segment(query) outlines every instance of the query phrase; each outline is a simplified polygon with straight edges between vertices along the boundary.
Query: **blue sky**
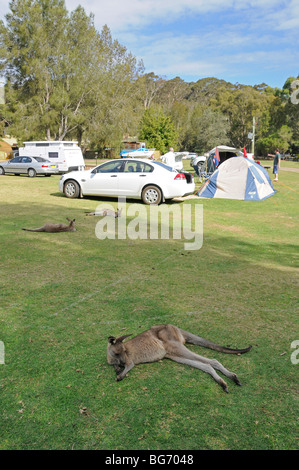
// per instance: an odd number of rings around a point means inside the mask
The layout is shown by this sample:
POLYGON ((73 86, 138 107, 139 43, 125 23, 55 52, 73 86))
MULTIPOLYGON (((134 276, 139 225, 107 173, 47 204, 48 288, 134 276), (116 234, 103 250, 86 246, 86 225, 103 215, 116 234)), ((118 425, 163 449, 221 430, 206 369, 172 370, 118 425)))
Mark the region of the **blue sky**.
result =
MULTIPOLYGON (((95 26, 100 30, 104 24, 108 25, 114 37, 136 57, 143 60, 147 72, 152 72, 168 79, 178 76, 188 82, 211 76, 231 82, 253 85, 264 82, 273 87, 282 87, 287 77, 299 75, 299 0, 277 1, 273 0, 91 0, 66 0, 66 6, 70 12, 80 3, 88 13, 93 12, 95 16, 95 26)), ((8 11, 8 1, 0 0, 0 12, 8 11)))

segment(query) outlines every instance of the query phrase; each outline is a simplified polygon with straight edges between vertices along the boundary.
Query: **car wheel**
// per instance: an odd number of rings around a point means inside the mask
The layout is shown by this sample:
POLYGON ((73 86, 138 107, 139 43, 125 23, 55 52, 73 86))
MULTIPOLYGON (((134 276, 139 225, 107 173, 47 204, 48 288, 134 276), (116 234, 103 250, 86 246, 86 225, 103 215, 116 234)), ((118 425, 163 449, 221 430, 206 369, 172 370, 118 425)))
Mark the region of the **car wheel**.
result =
POLYGON ((160 189, 156 186, 152 185, 153 186, 148 186, 143 189, 142 194, 142 200, 145 204, 152 205, 157 205, 161 203, 162 199, 162 193, 160 189))
POLYGON ((5 173, 4 169, 2 168, 4 167, 0 167, 0 175, 4 175, 5 173))
POLYGON ((71 198, 78 198, 80 195, 80 188, 79 184, 75 181, 74 180, 70 180, 66 182, 64 186, 64 193, 66 197, 71 198))
POLYGON ((36 172, 33 168, 29 168, 28 171, 28 176, 30 177, 34 177, 36 176, 36 172))

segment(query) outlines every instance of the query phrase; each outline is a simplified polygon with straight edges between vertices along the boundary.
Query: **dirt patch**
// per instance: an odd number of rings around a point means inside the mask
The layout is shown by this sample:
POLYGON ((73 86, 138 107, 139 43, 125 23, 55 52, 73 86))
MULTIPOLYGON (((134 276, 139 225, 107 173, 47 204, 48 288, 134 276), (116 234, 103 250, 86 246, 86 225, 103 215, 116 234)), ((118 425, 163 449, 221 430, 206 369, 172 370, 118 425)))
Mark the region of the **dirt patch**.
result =
POLYGON ((287 171, 299 173, 299 168, 292 168, 284 167, 280 167, 280 170, 285 171, 287 171))

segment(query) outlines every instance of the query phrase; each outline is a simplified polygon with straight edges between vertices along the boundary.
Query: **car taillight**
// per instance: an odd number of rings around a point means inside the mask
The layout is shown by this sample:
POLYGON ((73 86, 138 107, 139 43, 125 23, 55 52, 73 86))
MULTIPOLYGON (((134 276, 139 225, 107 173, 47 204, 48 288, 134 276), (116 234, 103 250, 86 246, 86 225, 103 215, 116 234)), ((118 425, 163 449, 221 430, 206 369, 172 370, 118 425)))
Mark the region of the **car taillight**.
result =
POLYGON ((48 168, 48 165, 42 165, 42 168, 48 168))
POLYGON ((185 180, 186 178, 185 174, 181 173, 179 173, 175 176, 174 180, 185 180))

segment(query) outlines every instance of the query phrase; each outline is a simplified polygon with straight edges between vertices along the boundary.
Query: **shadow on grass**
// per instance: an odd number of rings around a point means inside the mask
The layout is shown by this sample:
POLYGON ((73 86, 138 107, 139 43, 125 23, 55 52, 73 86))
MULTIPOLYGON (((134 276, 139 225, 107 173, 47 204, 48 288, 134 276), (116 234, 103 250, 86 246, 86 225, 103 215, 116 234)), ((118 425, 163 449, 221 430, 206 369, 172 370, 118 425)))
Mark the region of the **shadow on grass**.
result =
MULTIPOLYGON (((29 204, 0 204, 0 212, 2 216, 1 232, 12 243, 16 234, 16 242, 34 240, 34 251, 46 249, 42 240, 48 240, 49 235, 55 241, 63 238, 71 243, 71 250, 84 251, 84 243, 88 241, 89 250, 97 252, 100 244, 105 242, 106 255, 109 259, 109 249, 114 257, 115 251, 120 248, 124 249, 131 241, 128 237, 124 239, 117 239, 117 218, 116 222, 116 239, 97 240, 94 230, 99 217, 91 218, 85 216, 86 206, 82 207, 81 200, 76 200, 73 207, 64 207, 53 204, 42 204, 42 213, 40 204, 36 202, 29 204), (51 234, 24 232, 20 230, 24 228, 33 228, 41 226, 46 222, 61 223, 65 222, 66 217, 76 218, 77 233, 69 233, 51 234)), ((235 235, 231 237, 226 234, 208 234, 204 238, 203 247, 199 250, 190 251, 194 260, 198 259, 198 263, 213 261, 217 265, 225 264, 228 258, 233 258, 235 263, 246 263, 251 265, 270 264, 275 268, 285 267, 294 268, 298 265, 298 246, 294 243, 280 243, 269 240, 246 239, 241 235, 235 235)), ((146 240, 137 238, 129 245, 132 252, 136 249, 135 255, 140 263, 148 264, 148 260, 158 259, 183 250, 185 239, 179 240, 172 239, 170 230, 170 240, 159 239, 151 240, 149 236, 146 240)), ((87 200, 100 203, 104 201, 96 197, 91 197, 87 200)), ((106 198, 106 202, 114 202, 115 198, 106 198)), ((132 254, 127 253, 128 261, 132 261, 132 254)), ((56 197, 65 197, 59 193, 55 193, 56 197)), ((52 247, 50 245, 47 250, 51 251, 52 247)), ((130 223, 129 217, 126 224, 130 223)), ((5 247, 5 238, 3 244, 5 247)))
MULTIPOLYGON (((82 199, 86 201, 90 200, 91 201, 98 201, 98 204, 105 203, 105 202, 110 203, 108 202, 115 203, 123 203, 127 202, 128 203, 138 203, 145 207, 150 207, 143 203, 141 199, 137 198, 138 199, 129 198, 118 196, 97 196, 87 195, 89 196, 84 196, 84 198, 76 198, 72 200, 82 200, 82 199)), ((63 198, 67 199, 65 195, 63 193, 59 192, 54 192, 56 193, 50 193, 50 196, 55 197, 63 198)), ((182 203, 182 201, 174 200, 167 200, 167 204, 170 205, 177 205, 182 203)))

